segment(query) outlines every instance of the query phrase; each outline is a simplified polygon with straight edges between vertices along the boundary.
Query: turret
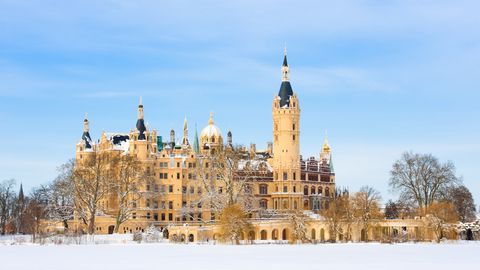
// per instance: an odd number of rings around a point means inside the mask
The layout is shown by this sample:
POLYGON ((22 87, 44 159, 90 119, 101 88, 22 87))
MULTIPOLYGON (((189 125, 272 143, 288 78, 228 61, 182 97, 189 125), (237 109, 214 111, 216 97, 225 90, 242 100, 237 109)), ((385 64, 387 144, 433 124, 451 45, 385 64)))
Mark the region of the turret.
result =
POLYGON ((82 139, 84 141, 85 145, 85 149, 91 149, 92 147, 92 141, 89 132, 89 121, 87 117, 87 115, 84 120, 83 126, 83 130, 82 139))
POLYGON ((146 139, 145 135, 146 127, 144 121, 144 110, 142 102, 142 101, 141 97, 140 100, 138 108, 138 117, 136 125, 136 129, 139 131, 138 140, 144 140, 146 139))
POLYGON ((233 147, 233 145, 232 132, 230 131, 228 131, 227 136, 227 146, 229 147, 233 147))
POLYGON ((170 145, 172 149, 175 147, 175 131, 172 129, 170 132, 170 145))

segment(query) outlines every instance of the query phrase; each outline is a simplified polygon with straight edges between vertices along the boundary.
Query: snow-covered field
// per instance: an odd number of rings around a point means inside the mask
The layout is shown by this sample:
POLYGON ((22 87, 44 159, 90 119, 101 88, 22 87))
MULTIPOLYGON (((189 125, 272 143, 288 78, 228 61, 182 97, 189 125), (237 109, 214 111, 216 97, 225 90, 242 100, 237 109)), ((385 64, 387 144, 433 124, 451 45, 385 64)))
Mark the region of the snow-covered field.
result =
POLYGON ((130 269, 206 269, 210 270, 217 269, 227 270, 232 269, 284 269, 297 270, 301 267, 307 269, 385 269, 389 270, 398 269, 480 269, 480 242, 458 242, 447 244, 397 244, 393 245, 385 244, 330 244, 308 245, 244 245, 240 246, 220 245, 176 244, 133 244, 81 245, 0 245, 0 269, 29 269, 70 270, 113 269, 117 270, 130 269))

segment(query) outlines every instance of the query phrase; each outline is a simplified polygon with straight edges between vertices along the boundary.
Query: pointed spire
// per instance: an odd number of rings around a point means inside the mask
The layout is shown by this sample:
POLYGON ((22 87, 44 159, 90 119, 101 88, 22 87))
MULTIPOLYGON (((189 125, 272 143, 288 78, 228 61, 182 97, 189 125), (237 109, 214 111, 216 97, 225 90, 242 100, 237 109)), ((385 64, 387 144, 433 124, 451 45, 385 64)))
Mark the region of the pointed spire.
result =
POLYGON ((18 198, 20 202, 21 200, 23 203, 24 199, 23 185, 21 182, 19 192, 18 198))
POLYGON ((214 123, 213 114, 213 112, 210 112, 210 116, 208 124, 211 125, 215 124, 214 123))
POLYGON ((325 131, 325 136, 323 145, 322 150, 325 153, 330 153, 331 149, 328 142, 328 138, 327 131, 325 131))
POLYGON ((286 44, 285 42, 284 52, 284 56, 283 65, 281 66, 288 67, 287 56, 287 49, 286 44))
POLYGON ((195 123, 195 135, 194 142, 193 146, 195 153, 199 154, 200 153, 199 140, 197 130, 197 126, 195 123))
POLYGON ((184 119, 183 136, 182 145, 187 146, 189 146, 188 133, 188 125, 186 115, 184 119))

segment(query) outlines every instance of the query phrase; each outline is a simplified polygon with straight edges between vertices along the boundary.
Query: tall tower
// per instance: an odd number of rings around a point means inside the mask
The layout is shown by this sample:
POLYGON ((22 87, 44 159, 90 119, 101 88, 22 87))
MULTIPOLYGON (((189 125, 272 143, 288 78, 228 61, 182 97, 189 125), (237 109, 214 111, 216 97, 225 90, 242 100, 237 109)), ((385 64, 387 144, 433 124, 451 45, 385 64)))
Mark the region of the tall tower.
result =
POLYGON ((274 184, 273 209, 288 210, 301 209, 301 201, 302 195, 300 185, 300 124, 300 108, 297 96, 293 91, 289 80, 290 72, 287 60, 286 48, 283 63, 281 70, 282 74, 282 81, 280 89, 278 93, 274 98, 272 107, 273 125, 273 158, 274 184))

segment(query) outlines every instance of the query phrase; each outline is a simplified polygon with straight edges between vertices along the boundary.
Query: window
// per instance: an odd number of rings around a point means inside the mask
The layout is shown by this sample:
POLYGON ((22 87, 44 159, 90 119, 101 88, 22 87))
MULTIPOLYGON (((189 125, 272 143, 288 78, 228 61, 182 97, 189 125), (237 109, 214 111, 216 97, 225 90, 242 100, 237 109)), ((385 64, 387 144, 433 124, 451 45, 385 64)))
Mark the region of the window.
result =
POLYGON ((161 204, 161 209, 166 209, 166 206, 165 201, 162 201, 161 204))
POLYGON ((161 220, 164 221, 165 221, 165 213, 161 213, 161 220))
POLYGON ((136 212, 132 213, 132 219, 136 219, 136 213, 134 213, 136 212))
POLYGON ((158 192, 158 184, 155 184, 154 187, 154 192, 158 192))
POLYGON ((168 203, 169 209, 173 209, 173 201, 169 201, 168 203))
POLYGON ((287 180, 288 176, 288 175, 285 171, 283 174, 283 180, 287 180))
POLYGON ((283 192, 288 192, 288 187, 286 186, 283 187, 283 192))
POLYGON ((219 194, 222 194, 223 192, 223 187, 219 187, 219 194))
POLYGON ((215 214, 213 211, 211 214, 211 220, 215 220, 215 214))
POLYGON ((194 186, 190 187, 190 194, 194 194, 194 187, 192 187, 194 186))
POLYGON ((182 194, 186 194, 187 192, 187 187, 186 186, 182 186, 182 194))
POLYGON ((151 216, 150 212, 147 212, 146 214, 146 218, 149 219, 151 218, 151 216))
POLYGON ((293 186, 293 192, 296 193, 296 186, 293 186))
POLYGON ((176 178, 179 179, 180 179, 180 173, 177 173, 176 178))
POLYGON ((166 187, 167 186, 163 185, 161 187, 161 193, 165 193, 166 189, 166 187))
POLYGON ((295 137, 296 139, 295 135, 292 135, 292 140, 295 141, 295 137))
POLYGON ((148 183, 146 186, 146 191, 150 191, 150 185, 148 183))
POLYGON ((158 209, 158 201, 155 200, 154 203, 154 209, 158 209))
POLYGON ((177 167, 180 167, 180 162, 177 162, 177 167))
POLYGON ((268 185, 264 184, 261 184, 259 187, 259 193, 262 195, 267 195, 268 193, 268 185))
POLYGON ((169 193, 172 193, 173 191, 173 185, 169 185, 169 193))
POLYGON ((158 214, 156 213, 154 213, 154 220, 157 221, 158 221, 158 214))
POLYGON ((311 189, 311 194, 316 194, 316 190, 314 186, 312 186, 311 189))
POLYGON ((261 209, 267 209, 267 200, 260 200, 259 205, 261 209))
POLYGON ((292 128, 294 131, 296 127, 295 123, 294 122, 292 128))
POLYGON ((308 195, 308 190, 309 192, 308 186, 305 186, 304 189, 304 195, 308 195))
POLYGON ((149 208, 150 206, 150 199, 146 199, 146 207, 149 208))
POLYGON ((173 215, 174 214, 170 213, 168 214, 169 220, 169 221, 173 221, 173 215))
POLYGON ((293 180, 296 180, 296 173, 294 171, 293 176, 293 180))

